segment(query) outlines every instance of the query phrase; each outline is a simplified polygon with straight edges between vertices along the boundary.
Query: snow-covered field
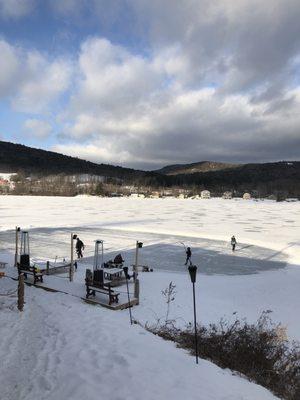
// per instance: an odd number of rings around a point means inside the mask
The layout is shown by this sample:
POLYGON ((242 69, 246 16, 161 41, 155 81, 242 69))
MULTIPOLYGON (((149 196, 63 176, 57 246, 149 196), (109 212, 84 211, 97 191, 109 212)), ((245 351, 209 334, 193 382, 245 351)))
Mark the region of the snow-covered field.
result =
MULTIPOLYGON (((62 276, 45 278, 45 283, 74 295, 52 293, 26 286, 25 312, 21 316, 15 309, 15 293, 8 297, 0 296, 1 355, 0 383, 3 399, 94 399, 99 398, 116 399, 204 399, 223 400, 248 399, 254 400, 275 399, 272 394, 260 387, 204 361, 197 367, 191 357, 171 344, 151 335, 138 326, 129 326, 128 310, 115 312, 85 304, 80 298, 84 293, 83 279, 86 267, 92 264, 93 240, 104 239, 105 260, 111 258, 120 250, 128 265, 133 264, 135 240, 140 240, 145 244, 140 253, 140 262, 154 267, 154 273, 140 273, 141 293, 141 304, 133 309, 134 317, 142 322, 152 322, 164 316, 166 308, 161 291, 172 281, 176 286, 176 295, 169 315, 181 326, 192 320, 191 284, 184 263, 184 249, 181 242, 192 247, 193 262, 199 267, 196 286, 198 319, 201 323, 217 322, 221 317, 234 318, 233 313, 254 322, 263 310, 271 310, 272 320, 285 324, 289 338, 300 339, 299 295, 300 277, 300 202, 289 203, 216 199, 204 200, 103 198, 83 197, 69 198, 23 197, 1 196, 0 201, 0 261, 13 259, 15 225, 30 230, 32 256, 37 260, 68 256, 70 231, 77 233, 86 245, 85 258, 80 262, 73 284, 62 276), (233 255, 228 242, 234 233, 238 242, 237 250, 233 255)), ((6 277, 0 281, 0 293, 15 290, 15 282, 6 277)), ((10 267, 8 274, 12 275, 16 272, 10 267)))

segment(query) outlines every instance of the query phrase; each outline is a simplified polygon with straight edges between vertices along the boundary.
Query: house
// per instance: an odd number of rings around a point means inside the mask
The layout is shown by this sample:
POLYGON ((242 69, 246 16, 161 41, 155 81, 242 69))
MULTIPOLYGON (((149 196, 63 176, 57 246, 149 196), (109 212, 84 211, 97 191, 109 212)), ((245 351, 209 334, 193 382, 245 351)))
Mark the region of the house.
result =
POLYGON ((201 191, 201 199, 210 199, 210 191, 206 190, 202 190, 204 191, 201 191))
POLYGON ((244 192, 243 199, 246 200, 250 200, 251 198, 251 197, 250 193, 246 192, 245 194, 244 192))
POLYGON ((164 190, 163 193, 163 197, 173 197, 174 195, 173 190, 164 190))
POLYGON ((224 191, 222 198, 225 199, 232 199, 232 192, 228 191, 226 191, 225 193, 224 191))
POLYGON ((132 198, 145 198, 145 195, 143 194, 133 193, 129 196, 132 198))
POLYGON ((0 179, 0 186, 7 186, 9 184, 8 180, 1 178, 0 179))
POLYGON ((158 192, 154 192, 156 191, 152 192, 150 195, 150 198, 160 198, 160 193, 158 192))

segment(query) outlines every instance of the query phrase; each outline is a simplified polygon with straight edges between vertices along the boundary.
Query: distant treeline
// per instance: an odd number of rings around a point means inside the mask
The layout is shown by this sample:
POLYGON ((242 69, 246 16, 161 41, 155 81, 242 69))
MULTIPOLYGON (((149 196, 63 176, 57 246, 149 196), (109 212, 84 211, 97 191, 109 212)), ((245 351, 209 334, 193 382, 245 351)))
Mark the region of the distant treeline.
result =
POLYGON ((300 198, 300 162, 282 162, 259 164, 247 164, 224 169, 205 172, 198 172, 191 174, 165 175, 161 173, 143 171, 104 164, 98 164, 53 152, 28 147, 23 145, 0 141, 0 172, 17 172, 26 176, 33 175, 42 177, 58 174, 70 175, 75 174, 90 174, 120 179, 125 184, 131 184, 137 187, 167 188, 180 187, 197 191, 204 189, 210 190, 212 194, 220 195, 227 190, 240 195, 244 192, 255 192, 260 197, 282 192, 287 196, 300 198))
POLYGON ((180 185, 194 185, 203 187, 217 194, 221 194, 226 191, 245 192, 257 192, 261 197, 281 192, 286 192, 287 196, 300 198, 300 162, 275 162, 277 163, 254 164, 246 164, 235 168, 201 173, 173 175, 173 184, 180 185))
POLYGON ((78 174, 89 174, 113 177, 117 177, 126 181, 138 181, 142 182, 149 181, 159 182, 165 179, 158 174, 126 168, 104 164, 98 164, 53 152, 29 147, 19 144, 15 144, 8 142, 0 141, 0 172, 13 172, 22 173, 28 175, 33 174, 42 176, 53 175, 63 173, 67 175, 78 174))

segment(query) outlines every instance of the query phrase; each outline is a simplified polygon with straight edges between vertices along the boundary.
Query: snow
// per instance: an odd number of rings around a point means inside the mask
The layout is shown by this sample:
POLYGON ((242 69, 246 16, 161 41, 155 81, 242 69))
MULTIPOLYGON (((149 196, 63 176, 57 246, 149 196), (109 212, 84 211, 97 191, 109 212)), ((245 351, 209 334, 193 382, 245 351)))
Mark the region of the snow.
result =
POLYGON ((198 367, 194 363, 194 359, 181 350, 176 349, 175 345, 150 334, 137 325, 130 326, 126 311, 117 313, 82 303, 79 299, 61 294, 48 293, 38 289, 26 287, 26 306, 23 315, 4 310, 1 316, 5 323, 0 344, 0 354, 4 356, 0 376, 1 394, 5 400, 55 399, 70 399, 74 400, 86 398, 90 400, 104 398, 111 400, 126 399, 143 399, 147 400, 171 398, 175 400, 186 397, 192 400, 239 399, 251 399, 270 400, 275 398, 266 390, 217 367, 208 361, 200 360, 198 367))
POLYGON ((4 173, 0 172, 0 178, 7 180, 11 180, 11 177, 17 175, 17 173, 4 173))
MULTIPOLYGON (((128 266, 134 262, 135 240, 141 240, 145 245, 140 251, 140 264, 147 264, 154 268, 154 272, 139 274, 141 290, 140 305, 132 310, 135 320, 152 323, 165 316, 166 306, 161 292, 172 281, 176 286, 175 300, 171 303, 170 315, 180 327, 192 320, 191 284, 184 263, 184 249, 181 242, 192 247, 193 261, 198 267, 196 287, 198 321, 204 324, 218 321, 222 316, 230 320, 237 316, 254 322, 263 310, 270 310, 272 319, 285 325, 290 339, 300 339, 299 294, 300 279, 299 264, 300 202, 288 203, 215 199, 203 200, 103 198, 86 197, 66 198, 2 196, 0 200, 0 261, 12 261, 14 248, 14 226, 30 229, 32 255, 37 261, 69 256, 70 232, 76 232, 86 245, 85 257, 79 264, 72 284, 65 275, 46 276, 44 285, 58 289, 69 294, 47 292, 27 285, 25 310, 21 315, 15 308, 15 297, 16 282, 7 277, 0 279, 0 293, 11 292, 11 296, 0 296, 0 316, 1 330, 0 355, 1 359, 0 376, 1 394, 5 400, 50 399, 126 399, 171 399, 230 400, 276 399, 271 393, 259 386, 203 360, 196 366, 193 358, 173 344, 150 334, 138 325, 129 326, 128 310, 114 311, 87 304, 81 299, 85 293, 84 280, 85 268, 91 266, 95 238, 104 240, 105 260, 112 258, 121 250, 128 266), (232 253, 229 243, 232 233, 236 236, 238 244, 236 253, 232 253)), ((11 276, 16 276, 15 268, 9 267, 6 273, 11 276)))

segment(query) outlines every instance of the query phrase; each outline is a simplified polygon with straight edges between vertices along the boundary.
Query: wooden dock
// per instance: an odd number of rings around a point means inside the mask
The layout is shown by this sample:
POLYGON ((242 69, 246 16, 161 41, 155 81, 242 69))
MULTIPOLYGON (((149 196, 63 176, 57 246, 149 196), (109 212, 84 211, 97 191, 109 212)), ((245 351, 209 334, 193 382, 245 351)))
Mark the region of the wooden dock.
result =
POLYGON ((124 303, 114 303, 110 305, 98 299, 87 299, 83 297, 82 298, 83 300, 88 303, 95 305, 99 305, 103 307, 107 308, 111 310, 116 310, 114 311, 126 309, 130 307, 138 305, 138 300, 135 298, 131 299, 130 302, 130 304, 128 301, 124 303))
MULTIPOLYGON (((29 286, 33 286, 37 288, 42 289, 49 292, 57 293, 61 293, 72 296, 77 297, 81 299, 85 302, 94 305, 98 305, 105 308, 116 311, 125 309, 134 306, 138 305, 138 299, 134 298, 133 297, 130 301, 130 305, 128 301, 116 303, 114 303, 110 305, 106 302, 101 299, 97 298, 91 298, 87 299, 84 297, 70 293, 69 293, 65 291, 53 288, 48 286, 42 285, 38 283, 34 284, 33 282, 25 281, 24 280, 25 285, 29 286)), ((12 277, 8 277, 16 281, 18 281, 18 278, 12 277)))

